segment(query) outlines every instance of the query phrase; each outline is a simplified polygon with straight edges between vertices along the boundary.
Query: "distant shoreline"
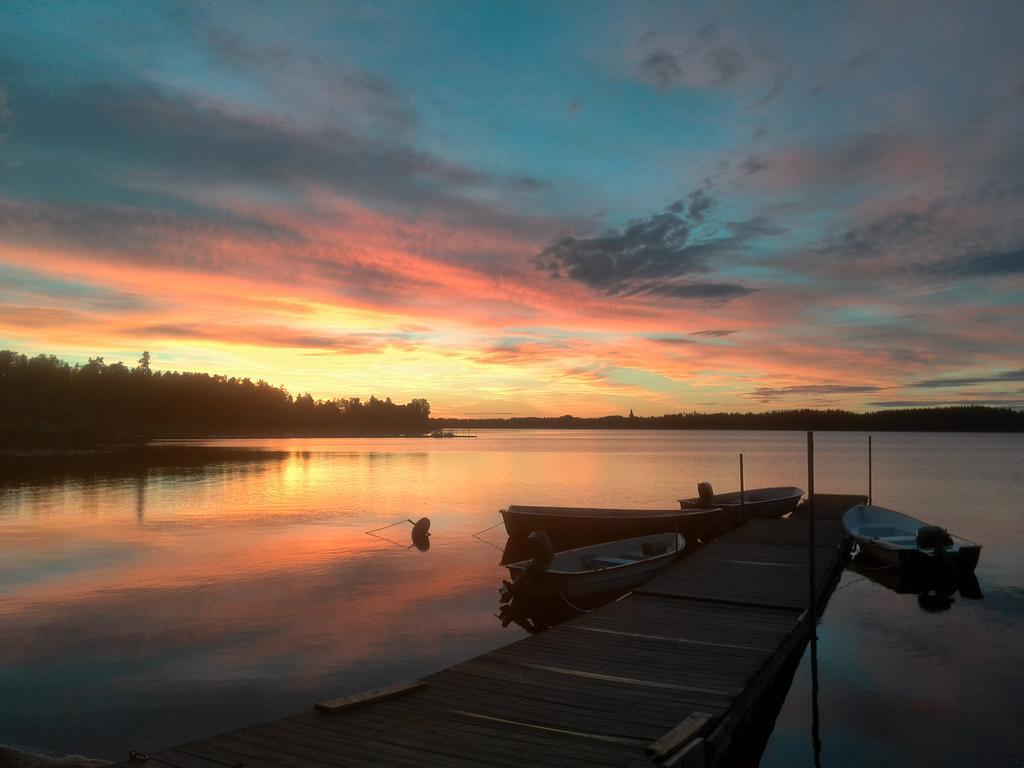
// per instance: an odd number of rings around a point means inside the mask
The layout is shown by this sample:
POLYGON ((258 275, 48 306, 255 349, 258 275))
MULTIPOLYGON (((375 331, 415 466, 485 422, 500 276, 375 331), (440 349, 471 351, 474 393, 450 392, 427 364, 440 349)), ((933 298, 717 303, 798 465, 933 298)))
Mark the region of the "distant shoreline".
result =
POLYGON ((980 432, 986 433, 1024 432, 1024 411, 984 406, 955 406, 951 407, 895 409, 860 413, 850 411, 801 409, 758 413, 682 413, 643 417, 632 416, 577 417, 569 415, 557 417, 515 417, 503 419, 431 418, 433 428, 458 429, 571 429, 630 430, 740 430, 807 431, 980 432))

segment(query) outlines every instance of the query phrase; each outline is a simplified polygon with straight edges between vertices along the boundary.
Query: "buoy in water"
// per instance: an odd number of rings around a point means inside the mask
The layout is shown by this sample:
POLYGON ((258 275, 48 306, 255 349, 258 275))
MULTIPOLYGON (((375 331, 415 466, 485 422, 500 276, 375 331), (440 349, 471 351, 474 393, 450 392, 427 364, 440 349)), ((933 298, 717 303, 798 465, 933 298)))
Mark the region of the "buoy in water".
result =
POLYGON ((419 551, 427 551, 430 547, 430 535, 429 531, 430 525, 430 521, 428 517, 423 517, 413 523, 411 534, 412 543, 419 551))

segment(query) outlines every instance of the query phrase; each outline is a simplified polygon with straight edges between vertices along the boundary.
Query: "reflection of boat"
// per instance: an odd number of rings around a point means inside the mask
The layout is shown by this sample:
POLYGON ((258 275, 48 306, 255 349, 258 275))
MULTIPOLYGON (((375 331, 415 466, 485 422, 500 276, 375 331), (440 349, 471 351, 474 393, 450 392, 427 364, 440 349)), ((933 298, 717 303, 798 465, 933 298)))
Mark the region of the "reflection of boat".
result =
MULTIPOLYGON (((524 592, 559 594, 565 598, 571 600, 632 588, 641 584, 672 563, 685 547, 685 537, 672 533, 661 533, 588 546, 555 553, 546 568, 536 568, 524 584, 524 592)), ((506 566, 516 583, 520 583, 519 577, 531 569, 533 561, 524 560, 506 566)))
POLYGON ((846 530, 855 541, 862 552, 881 562, 893 565, 918 566, 952 564, 963 574, 971 573, 977 564, 980 554, 980 545, 950 534, 944 528, 928 525, 917 519, 896 511, 872 505, 861 504, 850 508, 843 516, 843 523, 846 530))
POLYGON ((975 600, 984 599, 977 577, 972 573, 958 573, 956 569, 933 568, 908 565, 901 567, 894 565, 878 567, 872 559, 865 560, 858 556, 848 563, 849 569, 898 594, 912 594, 917 596, 918 605, 927 612, 947 611, 955 601, 953 596, 958 592, 964 599, 975 600))
POLYGON ((557 507, 511 505, 501 511, 509 541, 506 551, 514 560, 523 556, 522 543, 531 532, 542 530, 548 535, 555 550, 560 550, 634 537, 660 533, 679 533, 691 541, 706 537, 712 533, 720 522, 721 513, 717 508, 693 510, 671 509, 666 510, 557 507))
POLYGON ((678 500, 682 509, 716 507, 734 515, 745 512, 745 517, 776 518, 781 517, 794 509, 803 495, 803 489, 796 487, 778 487, 754 489, 720 494, 714 494, 709 483, 700 483, 698 489, 701 493, 700 497, 678 500))

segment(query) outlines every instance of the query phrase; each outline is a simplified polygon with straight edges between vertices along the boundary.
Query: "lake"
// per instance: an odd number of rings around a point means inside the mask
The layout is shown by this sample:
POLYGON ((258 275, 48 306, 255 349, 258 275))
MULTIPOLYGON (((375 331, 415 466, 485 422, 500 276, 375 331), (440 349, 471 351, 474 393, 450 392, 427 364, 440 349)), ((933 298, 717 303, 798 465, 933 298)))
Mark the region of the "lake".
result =
MULTIPOLYGON (((204 441, 166 446, 175 458, 126 468, 97 466, 4 479, 0 487, 0 743, 53 754, 75 753, 120 760, 132 749, 149 751, 302 710, 316 701, 419 676, 518 639, 525 633, 495 619, 503 532, 497 514, 507 504, 670 507, 706 479, 720 492, 738 488, 738 453, 744 453, 747 487, 806 484, 806 440, 803 432, 561 431, 479 430, 474 439, 324 439, 204 441), (424 515, 432 520, 430 550, 411 549, 405 521, 370 536, 366 531, 424 515)), ((821 763, 831 765, 1024 765, 1024 434, 874 434, 874 501, 946 527, 984 545, 977 573, 983 599, 958 598, 945 612, 924 611, 915 594, 898 594, 857 572, 845 571, 817 630, 821 763)), ((810 655, 805 653, 761 759, 763 766, 813 765, 810 655)), ((866 434, 817 432, 815 490, 825 493, 867 493, 866 434)))

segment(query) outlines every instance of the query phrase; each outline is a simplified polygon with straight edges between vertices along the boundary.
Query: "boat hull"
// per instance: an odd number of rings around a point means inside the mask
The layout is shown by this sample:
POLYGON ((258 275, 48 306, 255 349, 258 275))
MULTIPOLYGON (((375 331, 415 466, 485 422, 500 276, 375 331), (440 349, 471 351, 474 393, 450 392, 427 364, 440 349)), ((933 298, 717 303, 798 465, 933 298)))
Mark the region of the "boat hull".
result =
MULTIPOLYGON (((782 487, 784 488, 752 489, 744 493, 742 499, 740 492, 716 494, 713 501, 714 506, 719 508, 736 518, 779 518, 794 510, 803 495, 803 490, 795 487, 782 487)), ((696 509, 703 505, 701 498, 679 499, 680 507, 684 509, 696 509)))
MULTIPOLYGON (((555 570, 556 563, 552 564, 552 569, 534 574, 528 581, 525 588, 527 594, 559 594, 570 600, 580 600, 590 597, 628 590, 639 586, 672 564, 682 553, 685 547, 685 537, 677 536, 678 543, 673 547, 666 546, 664 553, 627 563, 581 571, 567 572, 555 570)), ((529 568, 529 561, 507 564, 513 582, 529 568)), ((618 542, 607 542, 603 545, 576 548, 559 554, 556 558, 600 548, 607 549, 618 542)), ((655 537, 635 537, 621 542, 624 546, 655 537)), ((658 538, 666 539, 664 533, 658 538)))
POLYGON ((952 536, 952 545, 937 548, 917 545, 916 533, 925 523, 902 513, 869 505, 855 505, 843 515, 843 525, 862 554, 878 562, 896 567, 921 568, 955 567, 962 574, 972 573, 976 567, 980 557, 981 546, 960 537, 952 536))
POLYGON ((544 531, 551 540, 553 548, 557 551, 606 542, 660 533, 679 533, 691 542, 713 536, 723 524, 723 515, 718 508, 694 510, 656 510, 592 509, 556 507, 526 507, 513 505, 501 512, 509 539, 503 562, 518 559, 525 554, 524 545, 527 536, 534 531, 544 531))

